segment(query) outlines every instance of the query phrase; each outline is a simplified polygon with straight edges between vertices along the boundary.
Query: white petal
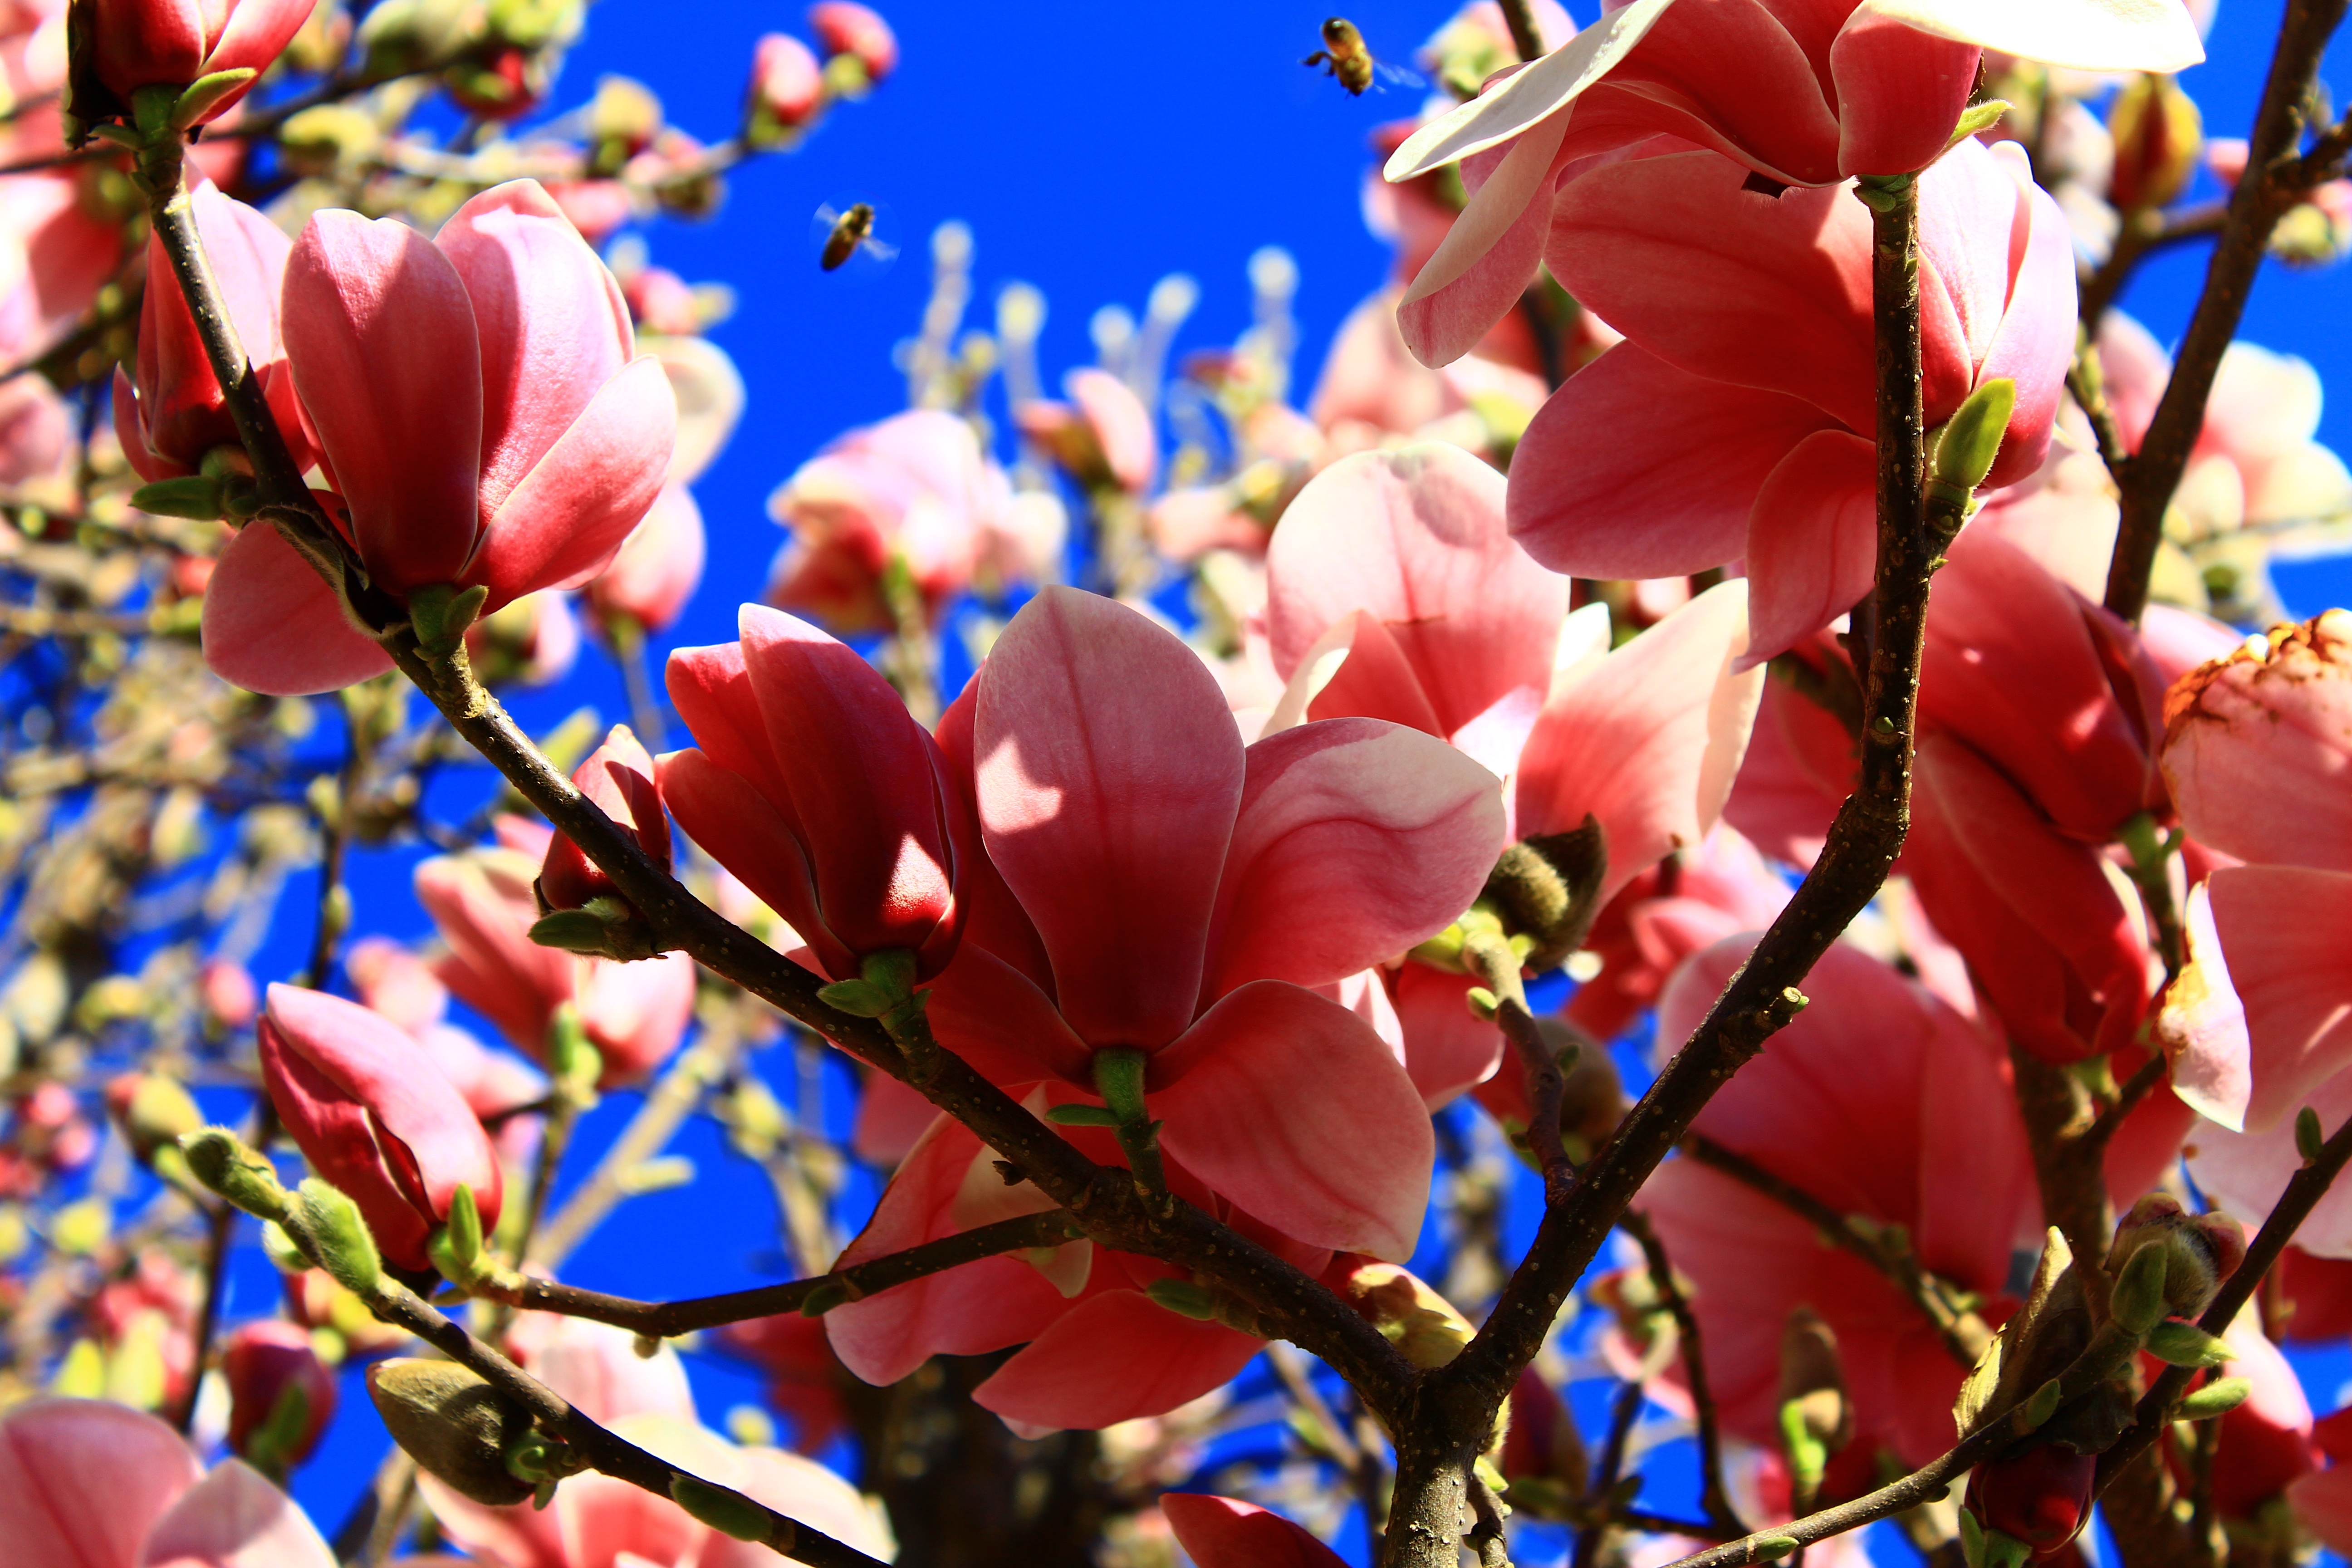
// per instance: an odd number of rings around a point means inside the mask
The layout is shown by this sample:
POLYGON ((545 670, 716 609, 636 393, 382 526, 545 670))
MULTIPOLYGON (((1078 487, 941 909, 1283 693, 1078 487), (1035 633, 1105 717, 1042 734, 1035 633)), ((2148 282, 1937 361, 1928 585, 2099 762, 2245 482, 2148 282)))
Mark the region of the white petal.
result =
POLYGON ((2132 70, 2174 73, 2206 58, 2196 23, 2182 0, 1865 0, 1856 14, 1871 13, 1898 21, 1927 33, 2057 66, 2100 71, 2132 70))

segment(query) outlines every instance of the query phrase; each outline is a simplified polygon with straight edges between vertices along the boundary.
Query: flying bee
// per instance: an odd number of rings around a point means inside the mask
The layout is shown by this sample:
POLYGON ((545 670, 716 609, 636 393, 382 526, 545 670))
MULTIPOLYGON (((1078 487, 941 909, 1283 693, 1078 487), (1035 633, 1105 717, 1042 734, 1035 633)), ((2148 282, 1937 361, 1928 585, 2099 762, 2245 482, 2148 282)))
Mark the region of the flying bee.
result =
POLYGON ((861 252, 884 264, 896 258, 898 248, 874 237, 876 209, 872 204, 860 201, 838 211, 830 205, 818 207, 815 225, 823 234, 819 265, 824 271, 835 272, 861 252))
POLYGON ((1301 63, 1310 67, 1319 66, 1352 96, 1359 96, 1389 81, 1406 86, 1419 86, 1422 79, 1410 71, 1374 59, 1358 28, 1345 17, 1328 17, 1319 29, 1326 47, 1304 58, 1301 63))

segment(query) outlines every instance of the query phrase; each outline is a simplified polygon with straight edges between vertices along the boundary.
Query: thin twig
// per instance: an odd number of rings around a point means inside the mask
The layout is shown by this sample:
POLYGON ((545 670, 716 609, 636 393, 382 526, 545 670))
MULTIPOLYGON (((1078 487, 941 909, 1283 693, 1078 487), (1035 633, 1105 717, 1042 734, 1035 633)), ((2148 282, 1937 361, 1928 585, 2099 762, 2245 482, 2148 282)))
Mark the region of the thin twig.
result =
POLYGON ((1695 1414, 1700 1468, 1701 1505, 1713 1528, 1725 1534, 1737 1534, 1745 1531, 1726 1489, 1722 1460, 1719 1415, 1709 1384, 1700 1327, 1689 1300, 1675 1276, 1668 1255, 1645 1213, 1629 1208, 1619 1225, 1642 1249, 1653 1290, 1676 1325, 1679 1347, 1695 1414))
POLYGON ((1533 61, 1546 53, 1531 0, 1499 0, 1499 5, 1517 53, 1522 61, 1533 61))

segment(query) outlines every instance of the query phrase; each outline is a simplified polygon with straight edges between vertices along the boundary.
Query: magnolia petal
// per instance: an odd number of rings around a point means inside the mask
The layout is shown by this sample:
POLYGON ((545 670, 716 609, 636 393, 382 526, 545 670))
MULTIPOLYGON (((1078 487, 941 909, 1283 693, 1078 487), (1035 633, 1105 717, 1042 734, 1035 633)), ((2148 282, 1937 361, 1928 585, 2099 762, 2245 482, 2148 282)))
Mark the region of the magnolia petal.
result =
POLYGON ((1181 1544, 1198 1568, 1344 1568, 1344 1560, 1307 1530, 1282 1516, 1247 1502, 1214 1495, 1167 1492, 1160 1498, 1160 1507, 1181 1544))
POLYGON ((222 679, 248 690, 273 696, 309 695, 342 689, 394 668, 387 651, 352 625, 333 590, 271 525, 258 521, 244 528, 223 552, 206 587, 202 612, 202 644, 207 666, 222 679))
POLYGON ((1927 33, 2045 63, 2089 70, 2174 73, 2206 58, 2195 19, 2180 0, 1864 0, 1863 9, 1927 33))
POLYGON ((1506 841, 1499 781, 1443 740, 1371 719, 1337 719, 1271 734, 1248 749, 1246 783, 1218 892, 1217 912, 1202 994, 1204 1004, 1254 978, 1283 979, 1307 987, 1328 984, 1394 955, 1451 925, 1479 894, 1506 841))
POLYGON ((1228 994, 1153 1063, 1151 1110, 1167 1123, 1161 1140, 1169 1153, 1221 1194, 1283 1234, 1307 1244, 1400 1261, 1412 1254, 1428 1197, 1434 1142, 1427 1113, 1409 1078, 1374 1031, 1348 1009, 1293 984, 1258 980, 1228 994))
MULTIPOLYGON (((2229 1037, 2228 996, 2242 1007, 2251 1089, 2243 1106, 2243 1128, 2259 1133, 2291 1117, 2315 1086, 2352 1065, 2352 960, 2340 938, 2352 913, 2352 874, 2283 866, 2247 866, 2217 869, 2206 882, 2213 936, 2227 963, 2217 971, 2200 943, 2209 996, 2184 999, 2183 1016, 2197 1026, 2182 1037, 2209 1059, 2223 1059, 2229 1037)), ((2210 1106, 2184 1089, 2183 1097, 2210 1117, 2229 1126, 2226 1098, 2210 1106)))
POLYGON ((1979 53, 1975 47, 1927 35, 1885 16, 1865 4, 1850 16, 1830 48, 1830 64, 1837 97, 1840 173, 1850 175, 1901 174, 1926 168, 1943 153, 1973 88, 1979 53))
POLYGON ((1092 1051, 1071 1030, 1050 999, 1016 968, 984 948, 966 943, 929 990, 928 1016, 940 1041, 1000 1087, 1013 1087, 1058 1075, 1080 1085, 1090 1085, 1092 1051))
POLYGON ((602 387, 533 468, 521 477, 488 521, 480 550, 467 572, 467 579, 488 586, 492 608, 541 587, 572 585, 603 570, 650 509, 661 488, 676 428, 676 402, 658 362, 646 355, 627 364, 602 387))
POLYGON ((1112 1289, 1066 1312, 974 1391, 973 1402, 1032 1430, 1098 1429, 1119 1422, 1164 1414, 1230 1381, 1263 1347, 1263 1342, 1213 1322, 1197 1321, 1161 1308, 1139 1291, 1112 1289))
POLYGON ((1064 587, 1046 587, 1013 619, 981 671, 974 721, 976 793, 987 851, 1034 923, 1053 963, 1056 998, 1071 1027, 1087 1043, 1157 1049, 1189 1026, 1202 972, 1209 921, 1244 778, 1242 742, 1215 680, 1198 657, 1177 638, 1117 602, 1064 587))
POLYGON ((130 1568, 153 1524, 199 1481, 204 1467, 187 1442, 155 1416, 103 1401, 36 1396, 0 1414, 0 1561, 53 1568, 130 1568))
POLYGON ((2234 1131, 2242 1131, 2252 1092, 2252 1053, 2244 1004, 2237 994, 2214 922, 2209 884, 2200 884, 2189 891, 2183 920, 2188 961, 2166 994, 2158 1026, 2170 1062, 2170 1082, 2176 1094, 2202 1116, 2234 1131))
POLYGON ((1425 1105, 1434 1110, 1496 1076, 1503 1061, 1505 1043, 1497 1025, 1473 1016, 1466 996, 1475 983, 1469 976, 1446 973, 1410 961, 1397 973, 1395 1007, 1404 1037, 1404 1065, 1425 1105))
MULTIPOLYGON (((796 1453, 761 1447, 741 1449, 737 1456, 742 1470, 733 1484, 744 1494, 867 1555, 887 1562, 897 1557, 897 1546, 877 1503, 869 1501, 855 1486, 821 1463, 796 1453)), ((763 1542, 747 1542, 715 1534, 696 1559, 695 1568, 770 1568, 777 1553, 763 1542)))
POLYGON ((1548 196, 1554 175, 1553 162, 1568 126, 1567 116, 1554 116, 1517 141, 1447 230, 1439 247, 1416 274, 1399 302, 1397 321, 1409 350, 1425 365, 1440 368, 1467 354, 1514 306, 1537 274, 1549 220, 1548 196))
POLYGON ((2352 872, 2352 616, 2332 610, 2308 626, 2195 671, 2175 686, 2166 703, 2167 728, 2160 760, 2174 801, 2192 838, 2215 849, 2248 861, 2303 865, 2352 872))
POLYGON ((1724 565, 1742 554, 1752 507, 1766 479, 1797 442, 1831 423, 1818 407, 1799 398, 1711 381, 1674 366, 1632 342, 1612 346, 1550 396, 1534 416, 1514 456, 1507 504, 1510 535, 1537 563, 1569 576, 1633 579, 1683 575, 1724 565), (1658 484, 1663 473, 1674 475, 1673 485, 1658 484))
POLYGON ((826 926, 820 912, 802 832, 752 782, 694 748, 665 754, 656 763, 658 785, 665 804, 687 837, 736 877, 811 946, 819 968, 833 979, 852 978, 858 973, 857 960, 826 926))
POLYGON ((1382 170, 1384 179, 1397 184, 1507 141, 1553 116, 1614 68, 1660 18, 1673 0, 1634 0, 1575 35, 1566 45, 1536 60, 1488 91, 1421 128, 1398 147, 1382 170))
POLYGON ((153 1527, 137 1561, 142 1568, 334 1568, 335 1558, 305 1512, 284 1492, 239 1458, 226 1459, 174 1505, 153 1527))
POLYGON ((1363 718, 1383 720, 1442 739, 1447 733, 1409 658, 1386 625, 1368 611, 1357 610, 1333 624, 1299 660, 1260 734, 1266 737, 1314 719, 1363 718))
MULTIPOLYGON (((2190 1134, 2189 1171, 2219 1206, 2248 1224, 2260 1225, 2303 1164, 2291 1119, 2284 1119, 2266 1130, 2242 1133, 2210 1122, 2199 1123, 2190 1134)), ((2352 1258, 2352 1193, 2337 1186, 2326 1193, 2295 1234, 2295 1247, 2315 1257, 2352 1258)), ((2352 1074, 2339 1074, 2315 1086, 2302 1099, 2318 1116, 2324 1129, 2338 1129, 2352 1120, 2352 1074)))
POLYGON ((1350 454, 1317 475, 1291 502, 1267 549, 1267 631, 1276 670, 1289 678, 1312 643, 1351 611, 1365 611, 1388 627, 1428 696, 1442 734, 1450 734, 1517 687, 1545 685, 1570 593, 1567 579, 1537 564, 1507 534, 1505 479, 1492 468, 1451 444, 1418 443, 1399 450, 1350 454))
POLYGON ((2071 234, 2065 217, 2051 196, 2033 183, 2021 147, 2005 142, 1991 152, 2020 188, 2019 220, 2025 229, 2021 255, 2013 237, 2010 261, 2013 273, 2008 306, 1991 342, 1979 363, 1978 382, 2005 377, 2014 383, 2016 401, 1998 455, 1983 489, 2024 480, 2040 468, 2047 455, 2072 359, 2078 301, 2071 234))
POLYGON ((1696 847, 1718 818, 1738 769, 1762 689, 1762 670, 1735 671, 1748 636, 1748 584, 1736 580, 1716 585, 1607 657, 1592 672, 1550 700, 1529 737, 1517 781, 1517 830, 1522 837, 1574 830, 1588 814, 1599 819, 1606 835, 1609 864, 1601 896, 1605 900, 1643 869, 1679 847, 1696 847))
POLYGON ((1842 430, 1821 430, 1796 444, 1759 490, 1750 517, 1746 552, 1754 633, 1740 665, 1750 668, 1793 647, 1848 611, 1872 588, 1876 562, 1875 444, 1842 430))

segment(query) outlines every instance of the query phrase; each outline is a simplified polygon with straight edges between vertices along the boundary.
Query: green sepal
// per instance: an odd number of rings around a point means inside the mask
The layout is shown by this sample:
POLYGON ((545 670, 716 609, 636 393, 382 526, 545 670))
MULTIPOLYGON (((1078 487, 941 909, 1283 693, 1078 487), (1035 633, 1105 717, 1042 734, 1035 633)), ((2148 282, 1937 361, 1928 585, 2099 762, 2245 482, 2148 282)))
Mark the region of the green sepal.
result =
POLYGON ((2299 1156, 2305 1166, 2315 1163, 2321 1157, 2324 1151, 2324 1133, 2318 1115, 2314 1106, 2305 1105, 2298 1110, 2294 1122, 2294 1141, 2299 1156))
POLYGON ((2224 1341, 2184 1321, 2167 1321, 2149 1331, 2144 1349, 2169 1365, 2196 1368, 2218 1367, 2231 1359, 2231 1352, 2224 1341))
POLYGON ((1985 1552, 1985 1536, 1981 1523, 1964 1507, 1958 1510, 1958 1526, 1966 1568, 1982 1568, 1985 1552))
POLYGON ((2168 1313, 2166 1287, 2168 1250, 2159 1240, 2141 1245, 2128 1258, 2115 1287, 2110 1306, 2116 1322, 2131 1333, 2145 1335, 2164 1321, 2168 1313))
POLYGON ((2006 100, 1994 99, 1972 105, 1963 110, 1947 143, 1948 148, 1976 135, 1995 124, 2011 110, 2012 106, 2006 100))
POLYGON ((805 1318, 820 1318, 832 1310, 846 1303, 849 1299, 847 1289, 838 1282, 828 1281, 816 1287, 803 1300, 799 1313, 805 1318))
POLYGON ((2057 1379, 2052 1378, 2041 1384, 2019 1409, 2017 1426, 2021 1431, 2034 1431, 2048 1423, 2057 1411, 2063 1391, 2057 1379))
POLYGON ((1158 1305, 1179 1315, 1198 1321, 1212 1321, 1215 1312, 1215 1298, 1208 1289, 1190 1280, 1162 1279, 1146 1286, 1145 1294, 1158 1305))
POLYGON ((1494 992, 1485 987, 1473 986, 1465 994, 1465 1003, 1472 1016, 1481 1022, 1491 1022, 1499 1009, 1499 1000, 1494 992))
POLYGON ((918 956, 909 949, 889 949, 866 955, 861 962, 861 976, 866 984, 893 997, 903 998, 911 993, 918 969, 918 956))
POLYGON ((1979 384, 1946 424, 1936 447, 1933 468, 1934 478, 1957 491, 1972 492, 1984 482, 1997 458, 2016 401, 2016 384, 2011 378, 1996 377, 1979 384))
POLYGON ((244 67, 210 73, 196 79, 179 94, 170 111, 170 129, 183 132, 202 121, 223 100, 252 81, 257 73, 254 68, 244 67))
POLYGON ((453 1194, 447 1223, 428 1239, 427 1251, 436 1268, 454 1285, 467 1286, 478 1279, 483 1271, 483 1233, 478 1210, 468 1184, 459 1184, 453 1194))
POLYGON ((226 510, 226 488, 221 480, 198 474, 146 483, 132 492, 129 502, 134 509, 153 515, 211 521, 224 519, 226 510))
POLYGON ((268 1477, 281 1479, 289 1468, 306 1432, 310 1418, 310 1401, 299 1380, 289 1380, 284 1386, 263 1424, 250 1435, 241 1458, 268 1477))
POLYGON ((896 1005, 896 1000, 863 978, 832 983, 820 988, 817 993, 819 999, 838 1011, 858 1017, 879 1018, 896 1005))
POLYGON ((1894 211, 1916 181, 1914 174, 1889 175, 1864 175, 1857 179, 1854 194, 1859 200, 1877 212, 1885 213, 1894 211))
POLYGON ((2252 1391, 2252 1382, 2246 1377, 2230 1377, 2217 1380, 2186 1395, 2176 1407, 2175 1419, 2189 1421, 2211 1419, 2226 1414, 2245 1402, 2252 1391))
POLYGON ((1982 1538, 1982 1568, 2021 1568, 2032 1556, 2032 1549, 2025 1542, 1997 1530, 1984 1531, 1982 1538))
POLYGON ((685 1510, 699 1521, 732 1538, 750 1542, 766 1542, 772 1528, 769 1510, 737 1491, 707 1483, 680 1472, 673 1472, 669 1485, 670 1495, 685 1510))
POLYGON ((330 1276, 364 1300, 372 1300, 381 1288, 382 1260, 376 1244, 355 1203, 347 1194, 316 1176, 304 1178, 281 1223, 308 1248, 330 1276))
POLYGON ((412 591, 408 598, 409 616, 420 647, 428 656, 446 657, 461 645, 465 633, 479 615, 488 596, 488 588, 480 584, 460 588, 454 584, 438 583, 412 591))
POLYGON ((532 924, 527 934, 535 944, 593 956, 604 953, 606 943, 606 929, 604 921, 584 910, 561 910, 541 917, 532 924))
POLYGON ((1120 1118, 1106 1107, 1080 1104, 1066 1104, 1049 1108, 1045 1113, 1045 1121, 1059 1125, 1111 1128, 1120 1125, 1120 1118))
POLYGON ((1778 1534, 1754 1537, 1750 1542, 1751 1562, 1759 1563, 1776 1561, 1796 1551, 1801 1544, 1794 1537, 1778 1534))
POLYGON ((1823 1475, 1829 1456, 1827 1447, 1812 1431, 1807 1420, 1802 1399, 1783 1400, 1779 1411, 1779 1424, 1784 1453, 1793 1478, 1801 1483, 1817 1488, 1823 1475))

